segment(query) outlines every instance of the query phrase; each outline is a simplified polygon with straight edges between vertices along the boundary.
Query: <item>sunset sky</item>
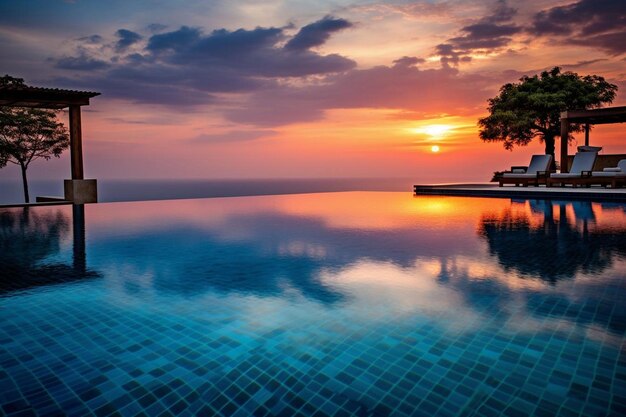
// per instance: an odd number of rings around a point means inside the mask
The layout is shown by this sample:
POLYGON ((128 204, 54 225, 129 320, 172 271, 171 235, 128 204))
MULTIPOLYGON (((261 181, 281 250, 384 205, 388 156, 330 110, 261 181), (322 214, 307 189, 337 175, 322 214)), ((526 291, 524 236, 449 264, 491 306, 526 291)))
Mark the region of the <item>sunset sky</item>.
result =
MULTIPOLYGON (((68 88, 101 92, 82 113, 86 177, 97 178, 410 177, 419 182, 487 181, 494 170, 527 163, 530 154, 544 152, 540 143, 509 152, 499 144, 481 143, 475 121, 486 114, 487 99, 496 95, 501 85, 555 66, 582 74, 600 74, 620 88, 614 105, 626 105, 626 2, 622 0, 528 0, 523 2, 450 0, 387 1, 365 0, 292 0, 162 0, 158 1, 98 0, 0 0, 0 73, 24 78, 28 85, 68 88)), ((591 143, 603 146, 606 153, 626 153, 626 125, 600 126, 591 133, 591 143)), ((59 160, 34 163, 29 170, 31 178, 69 178, 69 161, 66 155, 59 160)), ((11 166, 0 171, 0 178, 19 178, 19 171, 11 166)))

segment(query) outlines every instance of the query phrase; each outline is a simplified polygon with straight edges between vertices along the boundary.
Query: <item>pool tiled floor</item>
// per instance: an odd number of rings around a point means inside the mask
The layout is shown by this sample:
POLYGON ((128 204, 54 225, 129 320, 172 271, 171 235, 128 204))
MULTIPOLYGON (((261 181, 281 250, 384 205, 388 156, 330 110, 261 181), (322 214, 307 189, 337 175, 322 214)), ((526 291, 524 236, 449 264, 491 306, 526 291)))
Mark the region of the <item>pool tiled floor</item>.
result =
MULTIPOLYGON (((626 253, 619 242, 626 229, 621 214, 604 226, 600 217, 580 225, 578 217, 554 230, 535 214, 520 215, 512 202, 489 199, 479 214, 452 215, 433 230, 434 217, 409 215, 401 229, 341 227, 335 218, 321 221, 312 214, 284 214, 279 203, 294 196, 189 202, 202 216, 189 220, 189 212, 171 224, 160 218, 137 229, 109 222, 117 205, 94 206, 87 211, 85 258, 73 240, 69 208, 46 208, 55 216, 35 216, 37 242, 45 255, 27 263, 5 257, 0 292, 0 415, 153 416, 626 416, 626 253), (539 232, 561 230, 561 238, 529 263, 496 245, 512 233, 539 232), (569 257, 556 268, 543 264, 557 255, 552 250, 589 255, 584 259, 569 257), (216 207, 228 214, 216 224, 210 213, 216 207), (493 216, 494 204, 504 213, 503 218, 493 216), (55 225, 47 236, 43 220, 55 225), (49 273, 45 282, 38 281, 42 270, 49 273), (505 224, 506 232, 488 228, 505 224), (28 287, 21 279, 38 283, 28 287)), ((443 207, 449 200, 431 199, 411 209, 443 207)), ((16 224, 4 230, 4 236, 32 236, 16 224)), ((513 254, 525 252, 527 241, 517 238, 513 254)), ((164 208, 157 202, 138 206, 142 210, 164 208)), ((118 221, 134 206, 124 205, 118 221)), ((407 197, 411 204, 419 204, 419 198, 407 197)))

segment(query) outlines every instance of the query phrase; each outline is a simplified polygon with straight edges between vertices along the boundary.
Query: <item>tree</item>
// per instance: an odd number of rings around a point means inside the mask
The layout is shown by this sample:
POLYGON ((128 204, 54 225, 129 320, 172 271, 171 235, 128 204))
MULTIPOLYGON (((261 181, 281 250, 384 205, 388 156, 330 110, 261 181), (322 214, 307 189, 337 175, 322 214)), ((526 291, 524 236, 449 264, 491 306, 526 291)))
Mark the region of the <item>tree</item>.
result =
MULTIPOLYGON (((498 96, 488 100, 490 116, 479 119, 480 137, 485 142, 503 142, 505 149, 512 150, 515 145, 526 146, 536 137, 545 144, 545 153, 552 155, 554 162, 555 148, 555 138, 560 135, 560 113, 564 111, 596 108, 613 101, 618 87, 606 81, 603 77, 595 75, 580 76, 572 72, 561 72, 560 67, 555 67, 550 71, 545 71, 538 75, 521 77, 519 83, 509 83, 502 86, 498 96)), ((579 124, 572 124, 569 132, 579 132, 583 130, 583 126, 579 124)))
MULTIPOLYGON (((25 203, 29 203, 29 195, 26 171, 32 161, 41 158, 48 160, 53 156, 60 157, 61 153, 69 147, 69 138, 67 130, 63 124, 57 121, 57 115, 55 111, 46 109, 11 107, 0 107, 0 168, 12 163, 20 166, 23 182, 25 203)), ((25 86, 22 79, 16 78, 7 75, 0 78, 0 88, 12 88, 25 86)))

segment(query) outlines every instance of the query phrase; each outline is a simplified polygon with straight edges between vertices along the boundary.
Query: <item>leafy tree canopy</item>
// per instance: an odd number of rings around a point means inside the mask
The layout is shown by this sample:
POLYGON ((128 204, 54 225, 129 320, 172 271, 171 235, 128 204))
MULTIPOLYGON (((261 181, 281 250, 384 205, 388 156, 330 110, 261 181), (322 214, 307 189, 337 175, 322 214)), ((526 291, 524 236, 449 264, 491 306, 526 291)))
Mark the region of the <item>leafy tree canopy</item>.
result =
MULTIPOLYGON (((485 142, 502 142, 506 149, 511 150, 516 146, 526 146, 536 137, 545 144, 545 152, 554 156, 554 147, 555 137, 560 136, 560 115, 561 111, 596 108, 612 102, 616 96, 617 86, 606 81, 603 77, 595 75, 580 76, 572 72, 561 72, 560 67, 555 67, 550 71, 545 71, 538 75, 521 77, 519 83, 509 83, 502 86, 499 95, 489 100, 489 116, 479 119, 480 137, 485 142)), ((584 128, 577 124, 571 124, 570 132, 579 132, 584 128)))
MULTIPOLYGON (((46 109, 11 107, 0 106, 0 169, 9 163, 20 165, 23 180, 25 201, 29 201, 26 170, 32 161, 41 158, 48 160, 53 156, 58 158, 63 151, 69 147, 69 138, 67 130, 63 124, 57 121, 57 115, 55 111, 46 109)), ((24 85, 23 80, 6 75, 0 78, 0 88, 24 85)))

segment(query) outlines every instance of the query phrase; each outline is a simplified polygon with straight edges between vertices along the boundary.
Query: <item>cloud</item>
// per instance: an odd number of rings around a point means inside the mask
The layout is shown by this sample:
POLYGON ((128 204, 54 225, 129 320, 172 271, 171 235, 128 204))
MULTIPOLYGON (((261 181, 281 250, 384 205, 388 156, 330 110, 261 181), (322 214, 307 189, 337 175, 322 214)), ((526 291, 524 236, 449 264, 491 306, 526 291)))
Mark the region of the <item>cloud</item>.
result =
POLYGON ((82 37, 77 40, 80 42, 82 42, 86 44, 98 44, 102 43, 103 39, 102 36, 98 35, 92 35, 90 36, 82 37))
POLYGON ((138 43, 143 37, 137 33, 124 29, 120 29, 115 33, 119 39, 114 47, 117 52, 122 52, 132 45, 138 43))
POLYGON ((86 52, 83 52, 76 56, 66 56, 56 60, 54 66, 57 68, 62 69, 84 71, 88 71, 101 70, 110 67, 110 63, 99 59, 88 56, 86 52))
POLYGON ((407 67, 412 67, 425 62, 425 59, 411 56, 404 56, 400 58, 393 61, 394 66, 407 67))
POLYGON ((334 18, 331 16, 327 16, 322 19, 301 28, 299 32, 286 44, 285 48, 289 50, 304 50, 323 45, 330 37, 332 33, 351 27, 352 27, 352 23, 344 19, 338 18, 334 18))
POLYGON ((199 143, 233 142, 242 142, 251 141, 276 134, 277 132, 273 130, 266 129, 264 130, 233 130, 219 134, 202 134, 194 137, 189 140, 190 142, 199 143))
POLYGON ((448 19, 460 8, 452 2, 444 0, 436 2, 408 2, 399 4, 379 3, 369 3, 361 5, 351 5, 346 10, 352 13, 363 13, 370 14, 377 17, 388 15, 399 15, 406 19, 417 20, 440 20, 442 17, 448 19))
POLYGON ((508 6, 506 0, 499 0, 495 9, 492 13, 480 19, 478 22, 462 27, 460 31, 461 35, 449 39, 445 42, 436 46, 436 54, 440 56, 440 59, 443 66, 456 66, 461 62, 467 62, 471 61, 471 53, 487 53, 496 51, 507 46, 512 40, 511 36, 522 32, 523 28, 510 22, 517 13, 517 10, 508 6))
POLYGON ((606 61, 609 59, 604 58, 600 58, 598 59, 586 60, 582 60, 572 64, 568 64, 558 65, 561 67, 565 69, 577 69, 582 67, 586 67, 593 64, 600 62, 606 61))
POLYGON ((240 29, 233 31, 224 29, 216 30, 205 36, 197 29, 184 27, 177 31, 151 36, 147 49, 156 54, 165 62, 171 64, 234 71, 241 76, 277 78, 278 77, 298 77, 344 71, 352 68, 357 64, 353 61, 337 54, 323 55, 307 50, 281 47, 279 43, 286 38, 283 29, 258 27, 252 30, 240 29))
POLYGON ((167 50, 175 50, 180 48, 184 48, 188 45, 198 41, 201 33, 199 29, 183 26, 176 31, 161 34, 157 34, 150 37, 148 44, 146 49, 152 53, 156 53, 167 50))
POLYGON ((616 55, 626 52, 626 9, 622 0, 582 0, 566 5, 549 8, 538 13, 534 16, 529 32, 537 36, 559 37, 561 42, 600 48, 611 54, 616 55))
POLYGON ((326 77, 324 83, 299 87, 279 85, 274 88, 256 91, 243 107, 230 110, 225 113, 228 119, 234 122, 264 126, 273 126, 294 123, 315 121, 324 117, 324 111, 330 109, 382 108, 401 109, 410 113, 463 113, 468 102, 483 102, 489 95, 492 82, 489 78, 478 75, 461 74, 458 70, 451 68, 421 70, 415 66, 397 65, 390 66, 379 66, 368 69, 358 69, 326 77))
POLYGON ((522 31, 521 27, 514 25, 503 25, 485 22, 464 26, 461 30, 464 34, 463 36, 452 38, 448 41, 457 48, 466 49, 493 49, 502 47, 507 45, 511 40, 510 36, 522 31))
MULTIPOLYGON (((76 56, 63 57, 55 60, 56 68, 82 70, 108 69, 102 73, 84 75, 70 84, 75 87, 97 88, 109 97, 120 98, 142 103, 150 103, 174 106, 191 106, 215 103, 217 94, 230 93, 248 93, 272 87, 286 78, 299 78, 311 76, 321 76, 350 70, 357 65, 354 61, 338 54, 324 55, 301 46, 286 48, 289 38, 282 28, 276 27, 232 30, 221 29, 205 34, 201 28, 182 26, 176 30, 146 36, 145 42, 142 35, 125 29, 118 30, 115 34, 118 39, 116 43, 96 49, 78 45, 76 56), (133 54, 123 53, 132 45, 133 54), (106 61, 102 59, 103 54, 108 56, 106 61)), ((316 34, 307 42, 318 44, 325 42, 332 33, 351 24, 344 20, 327 17, 304 27, 293 39, 297 39, 301 33, 316 34)), ((66 83, 68 78, 56 80, 66 83)))
POLYGON ((456 48, 454 44, 440 44, 435 47, 436 54, 440 56, 440 61, 444 67, 458 66, 460 62, 467 62, 471 61, 471 57, 467 55, 470 52, 466 50, 460 50, 456 48))

